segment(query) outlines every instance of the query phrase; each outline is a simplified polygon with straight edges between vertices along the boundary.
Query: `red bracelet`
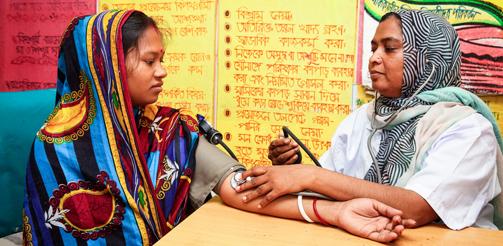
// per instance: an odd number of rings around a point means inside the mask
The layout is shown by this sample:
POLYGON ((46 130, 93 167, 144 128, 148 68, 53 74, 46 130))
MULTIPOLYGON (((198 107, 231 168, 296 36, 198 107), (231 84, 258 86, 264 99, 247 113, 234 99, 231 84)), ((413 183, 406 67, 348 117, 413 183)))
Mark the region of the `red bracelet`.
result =
POLYGON ((314 213, 316 217, 317 217, 321 224, 328 226, 330 226, 330 224, 320 216, 317 210, 316 203, 318 199, 316 198, 313 199, 313 205, 312 203, 314 213))

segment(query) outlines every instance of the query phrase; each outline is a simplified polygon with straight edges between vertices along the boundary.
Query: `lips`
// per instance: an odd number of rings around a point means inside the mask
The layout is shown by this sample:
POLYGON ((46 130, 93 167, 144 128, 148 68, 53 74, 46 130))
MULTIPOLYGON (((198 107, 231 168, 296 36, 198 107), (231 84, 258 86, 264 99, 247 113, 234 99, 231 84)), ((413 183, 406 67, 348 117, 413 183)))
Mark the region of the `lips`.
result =
POLYGON ((151 87, 151 89, 157 92, 158 92, 162 91, 162 87, 163 83, 161 82, 162 83, 158 83, 151 87))
POLYGON ((370 71, 370 77, 372 80, 376 79, 381 76, 383 76, 383 73, 376 71, 370 71))

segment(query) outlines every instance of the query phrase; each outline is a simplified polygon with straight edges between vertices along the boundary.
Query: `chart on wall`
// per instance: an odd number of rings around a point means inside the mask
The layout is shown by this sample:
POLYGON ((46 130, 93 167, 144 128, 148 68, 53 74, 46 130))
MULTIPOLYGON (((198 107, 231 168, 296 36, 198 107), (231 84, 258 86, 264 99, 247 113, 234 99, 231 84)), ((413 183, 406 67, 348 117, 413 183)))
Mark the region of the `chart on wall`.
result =
POLYGON ((158 103, 160 105, 183 109, 185 113, 192 115, 199 113, 206 116, 211 121, 213 117, 214 86, 215 46, 215 15, 216 5, 215 1, 196 1, 178 0, 174 1, 166 0, 161 1, 131 0, 99 0, 98 10, 117 9, 137 9, 154 18, 163 34, 165 44, 164 65, 168 74, 164 81, 163 90, 159 96, 158 103))
MULTIPOLYGON (((479 95, 503 95, 503 0, 435 0, 413 1, 403 0, 399 1, 391 0, 365 0, 364 30, 375 30, 378 19, 387 12, 402 9, 422 9, 430 11, 444 17, 455 27, 458 33, 462 55, 461 72, 461 86, 479 95)), ((367 62, 370 55, 370 42, 374 31, 365 31, 363 41, 363 63, 362 76, 364 84, 370 84, 370 80, 367 76, 367 62)))
MULTIPOLYGON (((218 64, 217 127, 222 131, 225 140, 231 147, 241 162, 248 166, 269 165, 267 157, 269 144, 281 131, 282 126, 288 126, 306 145, 318 157, 330 146, 330 138, 339 123, 350 111, 352 85, 355 75, 358 1, 313 0, 309 1, 297 0, 288 1, 270 0, 240 1, 224 0, 219 2, 218 25, 218 64)), ((312 162, 304 153, 305 162, 312 162)))
POLYGON ((57 58, 62 34, 72 19, 76 16, 88 15, 96 12, 96 0, 47 1, 41 0, 2 0, 0 4, 0 47, 0 91, 16 91, 52 88, 56 86, 57 72, 57 58))

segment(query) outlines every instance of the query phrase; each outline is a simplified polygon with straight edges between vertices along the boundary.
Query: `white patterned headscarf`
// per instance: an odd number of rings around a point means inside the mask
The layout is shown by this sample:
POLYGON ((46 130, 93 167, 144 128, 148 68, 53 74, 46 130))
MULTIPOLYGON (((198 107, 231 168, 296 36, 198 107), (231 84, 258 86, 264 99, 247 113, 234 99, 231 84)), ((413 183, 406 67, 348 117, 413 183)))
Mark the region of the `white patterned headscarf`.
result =
MULTIPOLYGON (((411 10, 401 10, 394 13, 400 15, 403 36, 404 68, 401 96, 397 98, 390 98, 381 96, 375 100, 375 107, 368 107, 375 112, 374 117, 386 118, 390 116, 402 107, 409 108, 429 104, 417 98, 411 98, 417 91, 422 92, 450 86, 460 86, 460 52, 458 36, 454 28, 441 17, 427 11, 411 10)), ((383 129, 382 136, 378 152, 375 159, 378 163, 381 175, 382 183, 394 185, 400 177, 408 168, 416 149, 414 137, 416 126, 423 113, 398 124, 383 129)), ((378 182, 376 166, 374 163, 365 176, 366 180, 378 182)))

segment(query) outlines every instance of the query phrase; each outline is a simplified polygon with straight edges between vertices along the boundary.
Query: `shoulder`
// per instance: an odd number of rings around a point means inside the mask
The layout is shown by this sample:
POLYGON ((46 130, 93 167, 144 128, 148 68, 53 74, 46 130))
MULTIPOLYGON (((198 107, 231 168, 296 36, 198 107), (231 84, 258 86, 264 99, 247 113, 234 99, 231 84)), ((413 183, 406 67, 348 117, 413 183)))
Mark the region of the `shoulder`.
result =
POLYGON ((180 120, 193 132, 199 132, 198 122, 191 116, 190 115, 181 113, 180 116, 180 120))
POLYGON ((351 130, 355 128, 362 127, 369 124, 369 120, 367 114, 367 109, 368 111, 369 104, 365 104, 356 109, 345 118, 344 119, 340 124, 337 131, 343 131, 344 129, 351 130))

